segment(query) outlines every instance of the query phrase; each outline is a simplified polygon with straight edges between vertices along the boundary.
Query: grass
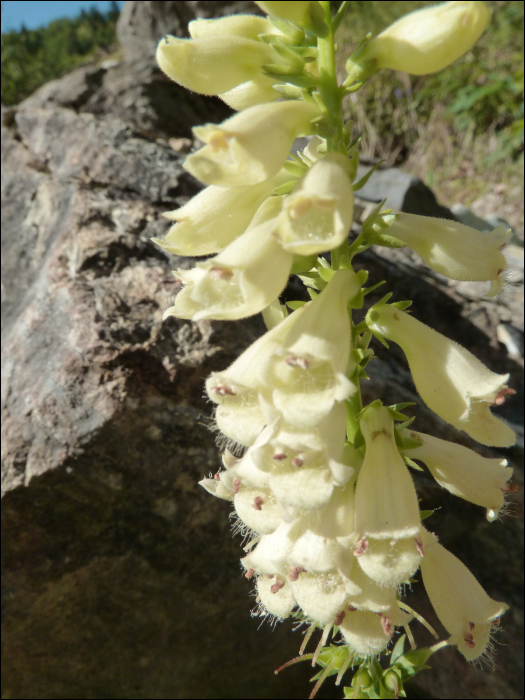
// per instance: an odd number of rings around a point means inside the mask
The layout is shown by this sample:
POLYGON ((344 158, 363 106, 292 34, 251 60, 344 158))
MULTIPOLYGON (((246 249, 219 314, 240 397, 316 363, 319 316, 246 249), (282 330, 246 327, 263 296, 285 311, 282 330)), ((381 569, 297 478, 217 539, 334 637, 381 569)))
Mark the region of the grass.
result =
MULTIPOLYGON (((424 76, 416 76, 390 71, 381 71, 346 101, 346 118, 354 120, 356 131, 362 134, 362 154, 372 162, 383 159, 414 174, 430 185, 442 203, 449 206, 458 202, 475 208, 480 215, 484 215, 482 198, 488 193, 493 212, 505 217, 519 233, 523 230, 523 2, 501 0, 487 3, 493 11, 492 19, 482 37, 466 55, 440 73, 424 76)), ((353 2, 339 33, 338 68, 341 80, 345 77, 344 61, 368 31, 375 35, 402 15, 433 3, 404 1, 387 2, 353 2)))

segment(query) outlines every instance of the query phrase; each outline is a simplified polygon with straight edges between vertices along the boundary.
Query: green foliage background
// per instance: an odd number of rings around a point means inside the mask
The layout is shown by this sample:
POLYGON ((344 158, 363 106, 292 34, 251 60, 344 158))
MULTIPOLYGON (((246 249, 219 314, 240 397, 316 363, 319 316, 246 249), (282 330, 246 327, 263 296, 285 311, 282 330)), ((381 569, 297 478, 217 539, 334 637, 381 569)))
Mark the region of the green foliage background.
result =
POLYGON ((117 3, 112 1, 112 8, 106 13, 101 13, 94 7, 88 11, 82 10, 80 15, 73 19, 61 19, 51 22, 47 27, 31 30, 22 27, 21 31, 10 31, 2 34, 1 45, 1 101, 5 106, 19 103, 46 82, 58 78, 77 67, 95 60, 116 48, 116 22, 120 13, 117 3))

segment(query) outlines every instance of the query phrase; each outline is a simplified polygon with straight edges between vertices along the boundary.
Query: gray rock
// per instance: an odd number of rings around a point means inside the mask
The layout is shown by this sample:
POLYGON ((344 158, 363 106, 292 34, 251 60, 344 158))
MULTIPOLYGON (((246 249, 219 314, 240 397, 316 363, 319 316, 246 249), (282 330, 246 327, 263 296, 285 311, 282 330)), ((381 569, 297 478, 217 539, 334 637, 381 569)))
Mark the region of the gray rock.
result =
MULTIPOLYGON (((374 203, 378 203, 387 198, 385 206, 395 211, 401 211, 414 214, 455 220, 455 216, 450 209, 439 204, 432 190, 426 186, 423 181, 398 168, 387 168, 375 170, 365 185, 356 194, 359 199, 374 203)), ((360 164, 358 168, 357 181, 365 176, 369 171, 371 167, 360 164)))

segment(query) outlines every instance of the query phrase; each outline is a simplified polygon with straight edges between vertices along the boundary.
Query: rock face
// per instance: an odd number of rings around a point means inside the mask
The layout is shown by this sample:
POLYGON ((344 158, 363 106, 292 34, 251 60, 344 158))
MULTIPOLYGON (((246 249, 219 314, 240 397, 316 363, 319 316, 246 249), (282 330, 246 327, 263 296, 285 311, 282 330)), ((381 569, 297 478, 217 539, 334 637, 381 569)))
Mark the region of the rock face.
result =
MULTIPOLYGON (((248 3, 127 2, 118 27, 127 60, 115 66, 83 68, 45 86, 14 109, 2 109, 2 381, 3 681, 4 697, 175 698, 304 698, 310 691, 310 669, 299 665, 275 678, 273 670, 296 654, 301 638, 287 622, 274 631, 248 615, 253 602, 239 566, 240 542, 229 537, 228 506, 199 489, 197 481, 220 467, 202 382, 210 371, 224 368, 265 329, 259 317, 233 323, 160 320, 178 286, 169 270, 193 264, 191 260, 169 258, 149 241, 168 230, 161 213, 178 207, 198 190, 198 184, 181 169, 182 156, 166 140, 189 136, 192 124, 222 119, 230 112, 221 102, 191 95, 164 79, 151 60, 158 34, 168 31, 182 35, 193 12, 245 10, 248 3)), ((453 649, 445 650, 417 680, 414 697, 520 697, 520 578, 516 563, 520 538, 518 518, 489 526, 478 509, 445 497, 425 474, 418 481, 426 507, 443 506, 434 519, 438 534, 473 570, 491 595, 512 605, 505 618, 496 674, 473 671, 453 649)), ((387 279, 397 298, 415 297, 415 314, 473 350, 497 372, 511 371, 519 381, 519 360, 496 341, 496 329, 502 322, 515 327, 521 291, 502 299, 501 308, 477 298, 472 306, 461 290, 431 276, 404 250, 365 257, 373 280, 387 279)), ((420 405, 401 354, 395 351, 378 361, 365 398, 417 401, 418 428, 454 439, 452 434, 420 405)), ((436 622, 420 589, 412 605, 436 622)), ((341 697, 341 690, 328 685, 318 697, 341 697)), ((507 418, 519 423, 511 404, 507 418)))

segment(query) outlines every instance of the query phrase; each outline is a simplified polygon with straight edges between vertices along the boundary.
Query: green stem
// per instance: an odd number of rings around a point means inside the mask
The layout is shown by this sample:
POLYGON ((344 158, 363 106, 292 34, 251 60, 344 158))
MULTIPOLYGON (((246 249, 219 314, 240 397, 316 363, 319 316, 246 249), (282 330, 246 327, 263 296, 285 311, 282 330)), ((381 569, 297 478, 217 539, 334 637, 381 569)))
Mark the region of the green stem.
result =
POLYGON ((343 93, 337 82, 335 63, 335 43, 329 1, 321 1, 325 14, 325 22, 331 31, 326 38, 319 37, 317 43, 319 76, 320 80, 319 89, 322 100, 327 109, 328 126, 326 135, 328 152, 340 152, 346 155, 344 136, 344 125, 342 115, 342 103, 343 93))
MULTIPOLYGON (((338 85, 336 72, 335 55, 334 27, 332 21, 329 1, 321 0, 320 4, 323 8, 325 13, 325 22, 329 29, 329 35, 324 38, 319 37, 317 43, 318 54, 317 61, 319 72, 319 90, 322 101, 327 111, 327 125, 325 131, 320 134, 327 139, 327 152, 339 152, 346 156, 346 137, 343 118, 342 101, 346 90, 338 85)), ((353 442, 358 426, 355 416, 363 407, 359 380, 356 380, 357 389, 353 396, 346 402, 347 418, 347 433, 349 441, 353 442)), ((354 242, 353 247, 349 247, 347 239, 342 245, 332 251, 332 269, 337 270, 343 268, 351 269, 351 262, 352 256, 357 250, 354 242)), ((358 334, 354 332, 354 324, 350 310, 350 322, 352 330, 352 351, 357 347, 358 334)))

